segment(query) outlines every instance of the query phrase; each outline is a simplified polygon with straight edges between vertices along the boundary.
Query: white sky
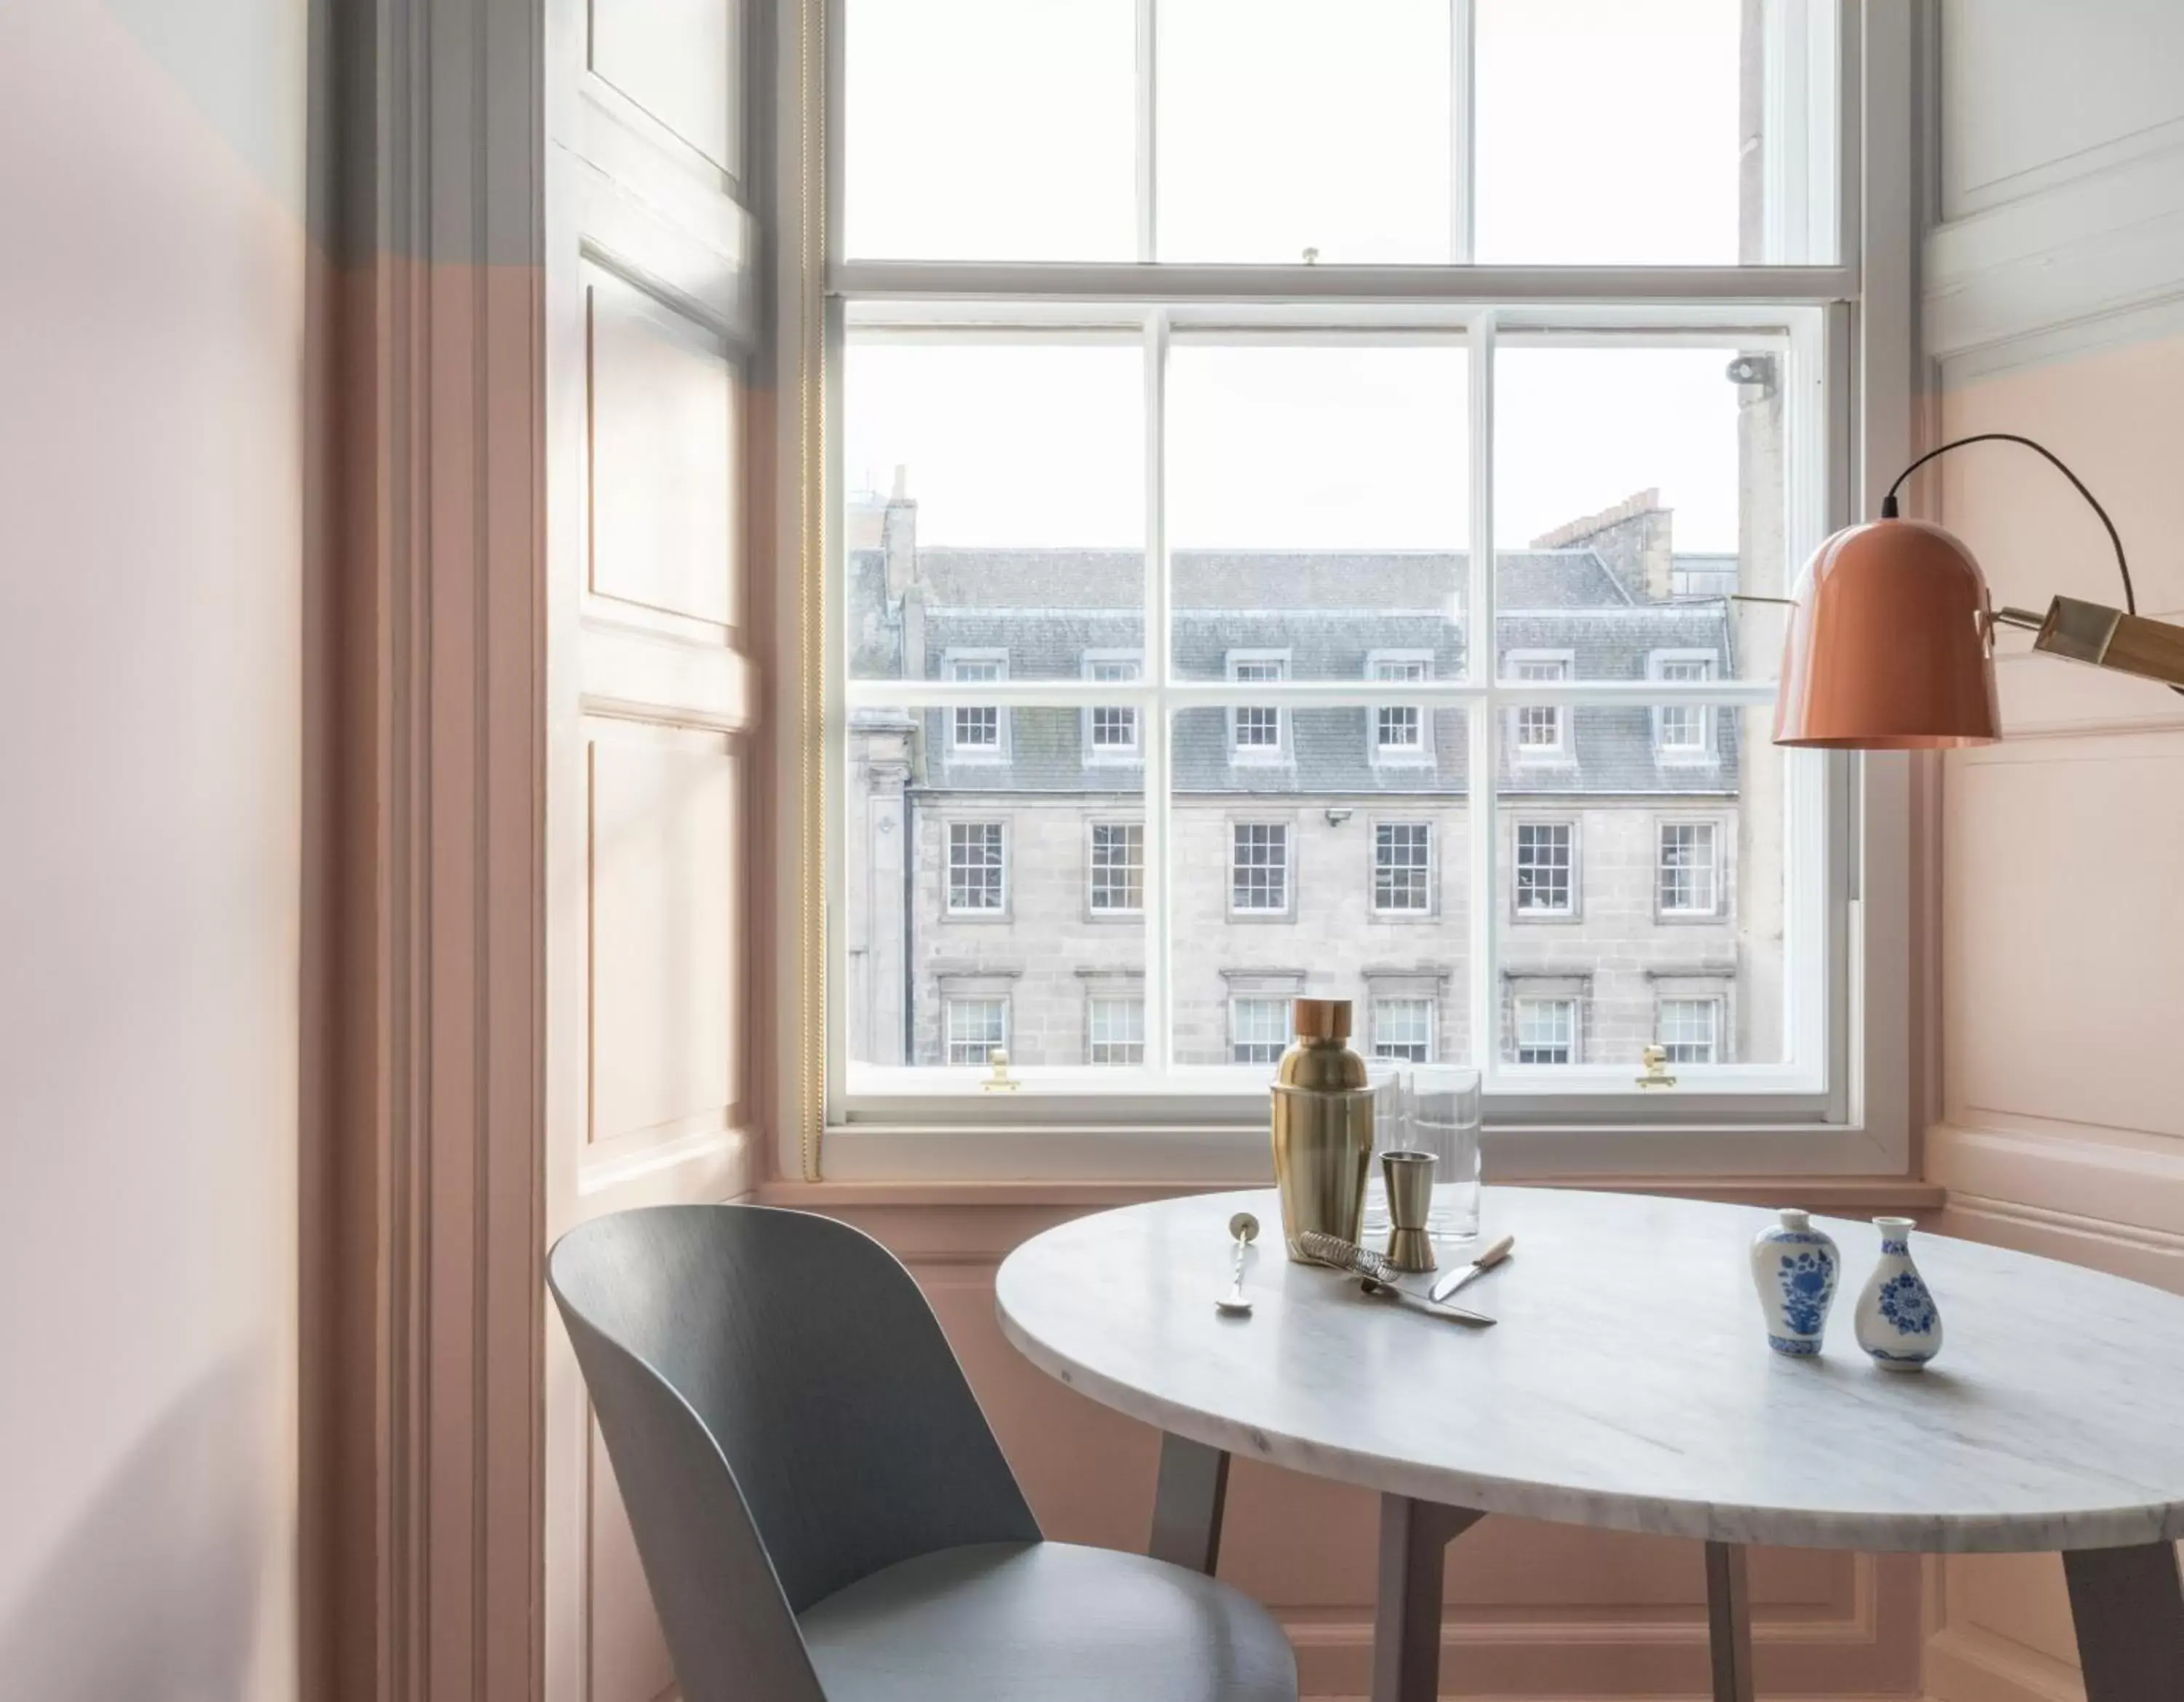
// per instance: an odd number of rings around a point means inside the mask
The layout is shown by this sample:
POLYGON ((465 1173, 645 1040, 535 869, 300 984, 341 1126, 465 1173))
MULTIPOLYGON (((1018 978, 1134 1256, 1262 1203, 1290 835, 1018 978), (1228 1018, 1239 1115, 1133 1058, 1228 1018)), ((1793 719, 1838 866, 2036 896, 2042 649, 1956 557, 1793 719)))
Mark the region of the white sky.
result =
MULTIPOLYGON (((1159 257, 1168 259, 1297 261, 1309 245, 1326 261, 1442 261, 1451 252, 1447 0, 1160 0, 1159 257)), ((848 0, 845 224, 851 255, 894 258, 1134 259, 1134 0, 848 0)), ((1476 0, 1477 258, 1507 263, 1733 263, 1737 255, 1737 0, 1476 0)), ((1468 526, 1464 358, 1461 348, 1178 346, 1169 368, 1168 529, 1173 547, 1461 548, 1468 526)), ((1142 359, 1135 342, 1112 347, 853 347, 845 375, 845 471, 851 487, 885 487, 901 464, 920 503, 920 539, 933 544, 1136 546, 1143 542, 1142 359)), ((1705 349, 1505 350, 1497 377, 1496 542, 1510 546, 1652 486, 1674 510, 1680 550, 1733 550, 1736 534, 1736 398, 1726 345, 1705 349)))

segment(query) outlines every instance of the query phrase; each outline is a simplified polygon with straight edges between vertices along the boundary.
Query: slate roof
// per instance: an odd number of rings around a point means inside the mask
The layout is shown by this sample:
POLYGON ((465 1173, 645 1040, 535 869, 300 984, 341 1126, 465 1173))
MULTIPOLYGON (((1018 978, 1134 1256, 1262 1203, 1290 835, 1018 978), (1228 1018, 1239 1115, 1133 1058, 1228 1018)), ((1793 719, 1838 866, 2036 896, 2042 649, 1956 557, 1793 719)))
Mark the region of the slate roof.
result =
MULTIPOLYGON (((1293 680, 1359 680, 1376 650, 1430 651, 1437 677, 1461 674, 1468 638, 1461 611, 1468 564, 1464 553, 1318 554, 1300 552, 1178 552, 1173 559, 1175 661, 1181 677, 1222 679, 1230 649, 1286 650, 1293 680)), ((855 677, 900 677, 906 656, 922 653, 921 678, 939 678, 950 650, 1006 650, 1012 679, 1079 679, 1086 651, 1141 648, 1143 565, 1136 552, 921 549, 911 595, 891 601, 878 551, 851 553, 848 635, 855 677)), ((1713 651, 1724 678, 1736 672, 1727 604, 1720 600, 1638 601, 1591 548, 1507 552, 1498 559, 1498 649, 1568 652, 1577 679, 1645 679, 1652 650, 1713 651)), ((1373 761, 1367 709, 1292 710, 1284 763, 1232 762, 1224 709, 1178 711, 1172 783, 1181 794, 1424 796, 1464 792, 1468 756, 1462 710, 1431 714, 1431 761, 1400 765, 1373 761)), ((1571 709, 1566 759, 1511 762, 1507 729, 1497 730, 1503 795, 1724 795, 1737 789, 1738 714, 1718 709, 1713 760, 1662 762, 1657 755, 1649 708, 1571 709)), ((1138 789, 1139 770, 1090 760, 1079 710, 1010 709, 1006 762, 952 760, 944 710, 926 710, 919 790, 1110 794, 1138 789)))

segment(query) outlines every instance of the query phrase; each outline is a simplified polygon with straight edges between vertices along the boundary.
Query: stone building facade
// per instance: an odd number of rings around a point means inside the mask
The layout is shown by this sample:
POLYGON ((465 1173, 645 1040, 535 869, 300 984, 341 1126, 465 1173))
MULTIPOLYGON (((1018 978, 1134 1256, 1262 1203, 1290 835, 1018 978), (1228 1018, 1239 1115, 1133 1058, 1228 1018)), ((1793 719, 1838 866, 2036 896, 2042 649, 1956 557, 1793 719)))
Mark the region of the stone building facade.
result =
MULTIPOLYGON (((1142 560, 1128 552, 919 549, 914 501, 899 493, 852 514, 848 614, 855 677, 961 680, 966 697, 947 709, 859 711, 848 730, 845 812, 848 1043, 853 1063, 975 1065, 999 1044, 1021 1065, 1133 1063, 1144 1054, 1144 734, 1130 712, 978 705, 980 680, 1128 678, 1142 654, 1142 560)), ((1301 993, 1357 1000, 1361 1044, 1389 1057, 1463 1062, 1470 1048, 1468 743, 1463 710, 1259 708, 1180 709, 1171 749, 1171 971, 1178 1064, 1269 1063, 1286 1038, 1286 1000, 1301 993)), ((1510 710, 1495 732, 1497 947, 1503 1058, 1529 1064, 1631 1062, 1657 1038, 1684 1065, 1778 1059, 1781 965, 1779 826, 1757 834, 1742 820, 1742 724, 1732 709, 1631 707, 1510 710), (1751 863, 1766 864, 1758 904, 1743 890, 1751 863)), ((1176 670, 1186 679, 1458 678, 1469 663, 1462 554, 1184 553, 1173 559, 1176 670)), ((1498 560, 1496 662, 1507 676, 1592 680, 1735 677, 1740 630, 1724 596, 1736 559, 1674 554, 1669 514, 1649 492, 1498 560)))

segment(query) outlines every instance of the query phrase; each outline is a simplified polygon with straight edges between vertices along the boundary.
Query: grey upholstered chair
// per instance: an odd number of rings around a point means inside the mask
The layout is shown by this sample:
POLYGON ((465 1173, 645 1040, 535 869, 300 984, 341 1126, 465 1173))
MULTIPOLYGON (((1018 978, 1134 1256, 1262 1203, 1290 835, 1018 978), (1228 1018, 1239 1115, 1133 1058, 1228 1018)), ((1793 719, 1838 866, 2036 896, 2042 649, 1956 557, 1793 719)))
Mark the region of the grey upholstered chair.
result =
POLYGON ((855 1229, 809 1214, 744 1206, 666 1206, 607 1215, 570 1232, 550 1252, 547 1273, 594 1402, 686 1702, 1295 1702, 1295 1659, 1279 1627, 1258 1605, 1207 1577, 1145 1557, 1045 1541, 922 1293, 889 1253, 855 1229))

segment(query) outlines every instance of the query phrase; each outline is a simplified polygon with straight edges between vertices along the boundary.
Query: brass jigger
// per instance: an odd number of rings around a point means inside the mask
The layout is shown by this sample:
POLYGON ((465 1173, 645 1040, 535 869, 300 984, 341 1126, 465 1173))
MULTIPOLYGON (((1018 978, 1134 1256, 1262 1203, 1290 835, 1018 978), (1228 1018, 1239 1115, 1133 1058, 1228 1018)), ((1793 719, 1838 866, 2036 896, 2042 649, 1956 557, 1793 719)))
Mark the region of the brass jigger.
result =
POLYGON ((1428 1229, 1436 1155, 1428 1152, 1390 1150, 1381 1154, 1390 1226, 1385 1252, 1390 1262, 1404 1271, 1433 1271, 1437 1264, 1428 1229))

